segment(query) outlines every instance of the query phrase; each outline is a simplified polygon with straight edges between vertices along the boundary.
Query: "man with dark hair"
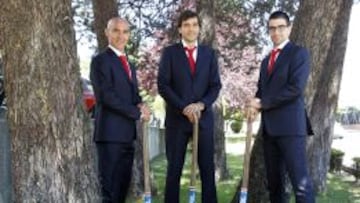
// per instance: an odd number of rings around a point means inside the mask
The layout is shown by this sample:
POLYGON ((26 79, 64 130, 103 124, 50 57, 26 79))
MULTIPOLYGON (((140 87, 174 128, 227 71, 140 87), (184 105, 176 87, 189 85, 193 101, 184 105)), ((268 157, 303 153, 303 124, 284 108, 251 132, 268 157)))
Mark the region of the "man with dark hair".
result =
MULTIPOLYGON (((197 20, 197 22, 200 30, 201 26, 201 22, 200 18, 198 14, 190 10, 185 10, 179 17, 178 21, 177 22, 177 27, 179 28, 181 27, 183 22, 191 18, 196 18, 197 20)), ((181 33, 180 34, 181 36, 181 33)))
POLYGON ((212 104, 216 99, 221 88, 221 84, 219 75, 217 58, 214 50, 207 46, 198 44, 198 39, 200 28, 200 20, 198 15, 192 11, 186 10, 179 16, 178 28, 181 38, 181 42, 175 44, 165 48, 160 61, 158 77, 158 89, 160 94, 166 102, 166 117, 165 121, 166 129, 166 154, 168 163, 165 193, 165 203, 179 203, 179 185, 188 141, 192 136, 192 123, 199 119, 199 131, 198 162, 202 184, 202 203, 216 203, 217 199, 214 172, 214 142, 213 131, 214 125, 212 109, 212 104))
POLYGON ((98 159, 99 175, 102 192, 103 202, 110 203, 124 203, 125 201, 132 174, 132 169, 134 154, 134 140, 136 137, 136 120, 141 119, 147 121, 150 117, 150 112, 147 106, 143 103, 139 94, 135 68, 128 61, 125 52, 125 47, 128 42, 130 35, 129 25, 127 21, 118 17, 114 17, 109 20, 105 31, 109 44, 108 48, 97 55, 92 59, 90 77, 93 85, 96 98, 95 126, 94 137, 96 144, 98 159))
POLYGON ((288 202, 288 198, 285 192, 284 175, 287 169, 293 188, 297 203, 315 203, 312 185, 312 181, 308 173, 306 151, 306 135, 312 134, 311 126, 306 113, 304 99, 304 93, 310 70, 310 59, 308 50, 289 41, 289 36, 291 31, 291 27, 288 15, 281 11, 276 11, 269 16, 268 29, 274 47, 270 54, 262 61, 260 75, 256 97, 252 99, 248 102, 248 113, 254 118, 257 112, 261 112, 261 130, 263 138, 264 155, 271 203, 279 203, 288 202))

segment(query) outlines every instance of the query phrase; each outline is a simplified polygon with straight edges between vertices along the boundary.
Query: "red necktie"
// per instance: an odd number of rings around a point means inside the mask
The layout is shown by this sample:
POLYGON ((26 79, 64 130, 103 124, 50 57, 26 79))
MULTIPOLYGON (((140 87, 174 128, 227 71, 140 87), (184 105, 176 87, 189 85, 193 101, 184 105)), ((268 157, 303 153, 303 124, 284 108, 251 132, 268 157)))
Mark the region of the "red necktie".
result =
POLYGON ((132 79, 131 71, 129 65, 129 64, 125 55, 120 55, 119 58, 122 64, 124 69, 130 80, 132 79))
POLYGON ((191 48, 185 47, 186 53, 187 51, 188 59, 190 67, 191 74, 194 75, 196 67, 195 59, 194 58, 193 53, 196 48, 196 47, 191 48))
POLYGON ((271 52, 270 60, 268 66, 268 74, 271 74, 274 68, 274 66, 277 56, 281 50, 282 49, 273 49, 271 52))

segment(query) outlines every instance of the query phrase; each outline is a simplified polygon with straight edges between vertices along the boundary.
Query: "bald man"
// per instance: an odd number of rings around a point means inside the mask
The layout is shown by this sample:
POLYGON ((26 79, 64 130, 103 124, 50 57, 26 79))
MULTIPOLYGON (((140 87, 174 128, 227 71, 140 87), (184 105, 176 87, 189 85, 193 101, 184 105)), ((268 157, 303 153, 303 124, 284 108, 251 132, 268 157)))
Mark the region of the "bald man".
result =
POLYGON ((125 51, 125 47, 128 42, 130 35, 129 25, 127 21, 120 18, 116 17, 109 20, 105 33, 109 44, 107 48, 92 59, 90 77, 95 92, 96 102, 94 140, 96 144, 98 159, 99 177, 102 190, 103 202, 110 202, 114 203, 125 202, 126 197, 130 182, 134 155, 134 147, 133 143, 136 137, 136 119, 149 120, 150 116, 150 110, 143 104, 139 93, 135 69, 132 64, 128 62, 125 51))

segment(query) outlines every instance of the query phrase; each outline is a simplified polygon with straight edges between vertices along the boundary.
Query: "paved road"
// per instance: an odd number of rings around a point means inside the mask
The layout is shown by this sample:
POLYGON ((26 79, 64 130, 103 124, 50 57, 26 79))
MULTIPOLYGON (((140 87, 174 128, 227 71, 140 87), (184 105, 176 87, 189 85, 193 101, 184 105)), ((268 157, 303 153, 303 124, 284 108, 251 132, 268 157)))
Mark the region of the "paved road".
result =
POLYGON ((360 144, 360 129, 351 127, 352 126, 346 126, 348 127, 344 128, 341 126, 335 126, 335 134, 338 134, 342 136, 342 138, 336 139, 333 140, 332 148, 335 148, 345 152, 344 158, 343 160, 343 164, 347 166, 351 166, 353 164, 353 160, 351 160, 355 157, 360 157, 360 147, 359 142, 360 144))
MULTIPOLYGON (((360 157, 360 125, 345 126, 345 127, 341 126, 340 124, 336 124, 335 127, 334 132, 336 139, 333 140, 332 147, 340 150, 345 152, 343 164, 347 166, 352 166, 354 157, 360 157)), ((227 143, 226 148, 226 152, 240 155, 244 153, 245 142, 236 142, 234 143, 227 143)), ((246 127, 244 123, 243 130, 242 134, 231 134, 230 132, 230 137, 235 137, 244 136, 245 131, 246 127)), ((255 133, 258 128, 258 123, 255 123, 253 128, 255 133)))

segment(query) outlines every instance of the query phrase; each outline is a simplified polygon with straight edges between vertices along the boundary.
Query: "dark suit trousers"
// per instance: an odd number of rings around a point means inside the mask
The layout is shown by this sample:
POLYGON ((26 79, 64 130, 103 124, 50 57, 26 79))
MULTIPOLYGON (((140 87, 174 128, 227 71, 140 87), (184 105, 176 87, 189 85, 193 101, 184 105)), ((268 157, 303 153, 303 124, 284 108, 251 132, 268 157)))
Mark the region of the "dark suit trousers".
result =
POLYGON ((272 203, 287 203, 289 198, 285 192, 285 176, 287 170, 296 198, 296 203, 315 203, 312 182, 307 170, 306 145, 306 136, 269 136, 265 132, 263 136, 264 140, 263 145, 267 176, 269 193, 270 193, 270 199, 272 203))
MULTIPOLYGON (((180 180, 184 163, 185 156, 187 145, 189 140, 192 136, 192 131, 184 131, 183 129, 166 127, 166 153, 168 165, 167 168, 167 172, 165 194, 165 203, 179 203, 179 194, 180 180)), ((201 197, 203 203, 217 203, 217 197, 215 184, 214 169, 214 145, 213 130, 207 130, 199 129, 198 161, 199 168, 202 186, 202 199, 201 197)))
POLYGON ((102 142, 97 142, 96 144, 98 156, 98 162, 99 176, 102 192, 103 199, 102 203, 124 203, 126 198, 131 179, 132 173, 132 169, 134 154, 134 148, 133 143, 102 142))

